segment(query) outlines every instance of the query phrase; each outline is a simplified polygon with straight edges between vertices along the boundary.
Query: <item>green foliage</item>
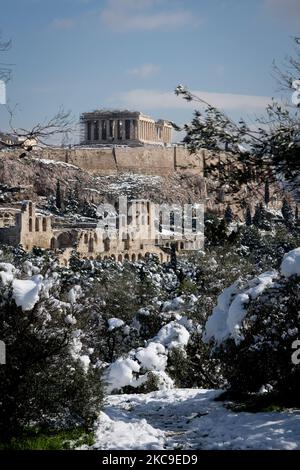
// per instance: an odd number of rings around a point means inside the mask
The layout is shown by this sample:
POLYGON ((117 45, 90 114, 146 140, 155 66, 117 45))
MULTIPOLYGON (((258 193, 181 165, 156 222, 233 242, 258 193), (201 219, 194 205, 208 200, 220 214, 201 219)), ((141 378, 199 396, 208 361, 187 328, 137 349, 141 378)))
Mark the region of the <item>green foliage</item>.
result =
MULTIPOLYGON (((79 332, 88 324, 89 312, 77 307, 72 308, 52 297, 42 296, 31 310, 24 311, 15 304, 10 291, 2 287, 1 293, 0 328, 0 338, 5 342, 7 350, 7 363, 0 368, 0 441, 19 436, 28 425, 33 422, 41 429, 56 426, 73 427, 79 424, 87 429, 91 429, 101 406, 103 393, 99 369, 90 367, 85 371, 80 359, 73 354, 73 343, 79 332), (76 324, 66 322, 66 314, 71 314, 76 320, 76 324)), ((53 287, 52 294, 62 298, 62 283, 53 287)), ((93 332, 86 332, 87 336, 92 340, 93 332)))
POLYGON ((300 367, 292 363, 292 343, 298 337, 299 325, 300 278, 294 277, 288 279, 282 278, 278 280, 275 287, 270 287, 259 297, 255 300, 251 301, 247 308, 247 315, 241 328, 242 340, 238 345, 230 338, 215 350, 215 356, 221 360, 223 365, 222 370, 232 391, 245 393, 249 392, 258 393, 262 386, 268 385, 272 392, 284 398, 286 403, 292 401, 299 403, 300 367))
POLYGON ((203 343, 201 332, 195 332, 190 338, 187 347, 183 350, 181 347, 173 348, 169 354, 168 359, 167 372, 174 381, 176 386, 180 388, 217 388, 223 385, 220 363, 218 359, 212 357, 210 349, 207 345, 203 343))
POLYGON ((32 429, 25 432, 18 438, 13 438, 8 442, 4 443, 0 443, 0 450, 63 450, 74 449, 82 445, 91 446, 94 444, 94 436, 92 432, 88 432, 83 428, 76 428, 71 430, 60 430, 62 431, 54 430, 50 430, 46 433, 42 433, 36 429, 32 429))

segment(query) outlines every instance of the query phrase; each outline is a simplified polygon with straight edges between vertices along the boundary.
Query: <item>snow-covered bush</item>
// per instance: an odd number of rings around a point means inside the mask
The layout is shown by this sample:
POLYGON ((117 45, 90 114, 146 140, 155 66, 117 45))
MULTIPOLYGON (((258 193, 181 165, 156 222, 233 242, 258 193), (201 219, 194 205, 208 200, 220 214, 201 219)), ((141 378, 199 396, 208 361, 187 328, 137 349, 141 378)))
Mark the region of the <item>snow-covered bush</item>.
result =
POLYGON ((84 330, 89 314, 80 303, 76 297, 80 290, 74 286, 73 290, 66 285, 53 259, 48 265, 45 258, 32 257, 32 261, 23 259, 19 268, 8 262, 0 262, 0 337, 6 346, 6 364, 0 367, 0 440, 4 440, 17 435, 29 426, 55 428, 79 425, 88 428, 92 426, 101 406, 102 396, 101 374, 98 368, 93 365, 90 357, 91 345, 87 340, 88 336, 84 330), (40 268, 39 264, 43 264, 43 275, 40 268))
POLYGON ((293 351, 292 346, 293 342, 300 337, 300 316, 299 312, 300 290, 300 247, 288 253, 284 256, 279 272, 275 270, 263 273, 250 281, 245 283, 237 281, 229 287, 219 296, 217 305, 208 319, 203 337, 205 342, 212 343, 214 350, 214 356, 220 359, 223 365, 223 372, 231 390, 242 392, 256 392, 267 389, 279 394, 289 400, 291 397, 299 403, 300 389, 300 366, 293 363, 292 358, 293 351))

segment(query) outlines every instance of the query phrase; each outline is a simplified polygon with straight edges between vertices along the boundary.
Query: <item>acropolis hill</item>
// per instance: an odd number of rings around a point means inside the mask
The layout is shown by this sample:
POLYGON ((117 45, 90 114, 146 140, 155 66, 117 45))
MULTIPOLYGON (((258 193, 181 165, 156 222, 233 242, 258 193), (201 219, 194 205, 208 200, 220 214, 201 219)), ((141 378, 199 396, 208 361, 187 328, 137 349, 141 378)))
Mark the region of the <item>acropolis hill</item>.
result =
MULTIPOLYGON (((19 201, 28 199, 38 203, 41 197, 48 198, 54 195, 57 181, 60 180, 64 196, 77 184, 80 188, 80 198, 96 204, 117 198, 121 194, 125 194, 129 197, 149 199, 158 202, 186 203, 192 201, 196 203, 204 202, 207 210, 221 216, 228 204, 236 215, 243 221, 246 199, 252 210, 263 195, 263 185, 253 181, 233 189, 229 187, 221 187, 218 181, 218 173, 205 175, 206 165, 216 165, 222 171, 220 163, 225 162, 233 176, 236 170, 235 157, 224 152, 214 153, 203 148, 193 155, 183 144, 171 144, 171 123, 163 119, 155 120, 138 111, 117 110, 113 111, 98 110, 81 114, 81 131, 80 144, 69 147, 51 147, 35 148, 26 154, 20 149, 1 149, 0 154, 0 183, 16 189, 10 189, 8 200, 19 201)), ((278 189, 272 192, 271 204, 275 208, 282 195, 278 189)))

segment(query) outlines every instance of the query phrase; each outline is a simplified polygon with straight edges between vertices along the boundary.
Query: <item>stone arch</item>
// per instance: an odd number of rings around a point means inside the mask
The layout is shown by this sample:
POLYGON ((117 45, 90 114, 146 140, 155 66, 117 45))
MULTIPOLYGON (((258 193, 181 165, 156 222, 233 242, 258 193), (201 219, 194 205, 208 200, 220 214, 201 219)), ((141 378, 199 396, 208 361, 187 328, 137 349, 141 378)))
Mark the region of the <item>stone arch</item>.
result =
POLYGON ((38 218, 36 218, 35 221, 35 231, 38 232, 39 232, 40 226, 39 222, 40 222, 38 218))
POLYGON ((112 254, 111 257, 111 258, 114 262, 116 258, 114 254, 112 254))
POLYGON ((47 219, 44 217, 43 216, 42 223, 42 228, 44 232, 47 230, 47 219))
POLYGON ((55 237, 52 237, 50 243, 50 249, 53 250, 56 248, 56 241, 55 237))
POLYGON ((129 260, 129 255, 127 252, 124 257, 125 260, 129 260))
POLYGON ((135 262, 136 260, 136 254, 133 253, 131 258, 132 262, 135 262))
POLYGON ((29 218, 29 232, 32 232, 32 218, 29 218))
POLYGON ((57 247, 60 248, 65 248, 69 247, 73 245, 73 240, 72 233, 70 232, 63 232, 59 234, 57 238, 57 247))
POLYGON ((118 257, 118 261, 121 262, 123 261, 123 258, 121 254, 119 254, 118 257))
POLYGON ((138 255, 138 260, 142 260, 143 256, 140 252, 138 255))

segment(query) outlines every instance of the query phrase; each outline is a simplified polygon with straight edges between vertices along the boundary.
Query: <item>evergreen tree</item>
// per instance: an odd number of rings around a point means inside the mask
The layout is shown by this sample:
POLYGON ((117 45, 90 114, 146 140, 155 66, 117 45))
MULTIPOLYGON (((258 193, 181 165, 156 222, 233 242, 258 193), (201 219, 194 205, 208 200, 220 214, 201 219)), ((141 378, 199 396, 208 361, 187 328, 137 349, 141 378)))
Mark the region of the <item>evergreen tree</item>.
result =
POLYGON ((264 197, 264 201, 266 205, 267 207, 270 201, 270 194, 269 181, 268 178, 265 182, 264 197))
POLYGON ((223 245, 224 243, 227 239, 227 223, 224 217, 219 223, 216 232, 216 244, 219 245, 223 245))
POLYGON ((245 222, 247 226, 251 226, 252 224, 252 217, 250 207, 248 204, 246 210, 245 222))
POLYGON ((269 220, 268 220, 266 211, 264 208, 263 203, 259 203, 256 207, 255 209, 255 213, 252 220, 253 220, 253 224, 258 228, 264 230, 269 230, 271 229, 271 225, 269 220))
POLYGON ((233 222, 233 213, 231 207, 228 205, 227 205, 224 216, 226 222, 229 224, 232 222, 233 222))
POLYGON ((260 203, 261 204, 257 204, 255 208, 255 212, 252 220, 254 225, 257 227, 260 227, 262 216, 262 204, 260 203))
POLYGON ((177 260, 176 247, 175 243, 172 243, 171 246, 171 265, 175 272, 177 271, 177 260))
POLYGON ((60 182, 61 181, 57 180, 56 191, 56 206, 58 209, 62 209, 62 202, 61 191, 60 182))
POLYGON ((294 219, 294 217, 292 209, 286 198, 283 201, 283 203, 281 211, 285 222, 287 226, 289 226, 293 225, 294 219))

